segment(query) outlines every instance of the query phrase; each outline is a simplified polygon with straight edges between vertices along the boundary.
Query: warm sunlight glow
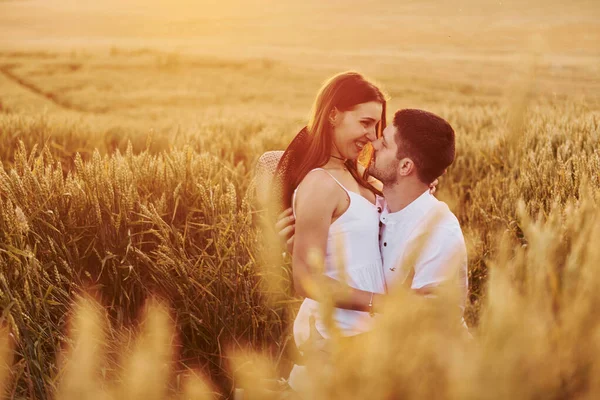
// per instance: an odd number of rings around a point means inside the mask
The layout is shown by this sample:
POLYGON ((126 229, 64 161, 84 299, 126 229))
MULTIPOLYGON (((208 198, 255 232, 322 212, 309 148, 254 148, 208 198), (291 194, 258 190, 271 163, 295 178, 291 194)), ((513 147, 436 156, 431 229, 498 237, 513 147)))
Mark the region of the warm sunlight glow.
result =
POLYGON ((600 399, 600 79, 600 0, 0 0, 0 397, 15 399, 175 400, 392 399, 600 399), (293 376, 301 381, 292 394, 293 376), (375 133, 386 124, 384 139, 375 133))

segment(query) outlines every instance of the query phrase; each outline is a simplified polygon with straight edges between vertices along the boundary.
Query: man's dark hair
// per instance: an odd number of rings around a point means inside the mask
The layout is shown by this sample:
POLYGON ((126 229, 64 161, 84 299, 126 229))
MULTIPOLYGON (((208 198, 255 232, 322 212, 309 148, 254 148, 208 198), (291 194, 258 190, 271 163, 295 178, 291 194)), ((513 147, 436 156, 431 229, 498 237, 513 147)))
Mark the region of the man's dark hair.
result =
POLYGON ((397 130, 395 139, 398 146, 397 159, 408 157, 416 164, 417 175, 422 182, 429 184, 442 175, 446 168, 451 165, 455 157, 455 132, 448 122, 433 113, 416 109, 404 109, 396 112, 393 123, 397 130))

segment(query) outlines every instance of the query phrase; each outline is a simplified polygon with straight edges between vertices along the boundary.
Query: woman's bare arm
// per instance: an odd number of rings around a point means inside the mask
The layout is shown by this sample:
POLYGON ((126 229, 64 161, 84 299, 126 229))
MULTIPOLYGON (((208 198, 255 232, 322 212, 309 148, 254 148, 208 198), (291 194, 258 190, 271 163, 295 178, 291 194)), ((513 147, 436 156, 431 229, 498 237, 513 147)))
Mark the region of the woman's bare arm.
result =
POLYGON ((294 240, 294 250, 292 260, 294 287, 299 295, 317 300, 324 294, 328 296, 333 296, 333 306, 340 308, 364 311, 368 311, 372 293, 353 288, 332 278, 325 276, 322 271, 317 271, 316 266, 312 264, 311 253, 317 253, 323 261, 326 253, 328 234, 332 219, 342 192, 338 185, 324 171, 315 171, 307 176, 300 185, 295 202, 295 210, 296 214, 294 240))

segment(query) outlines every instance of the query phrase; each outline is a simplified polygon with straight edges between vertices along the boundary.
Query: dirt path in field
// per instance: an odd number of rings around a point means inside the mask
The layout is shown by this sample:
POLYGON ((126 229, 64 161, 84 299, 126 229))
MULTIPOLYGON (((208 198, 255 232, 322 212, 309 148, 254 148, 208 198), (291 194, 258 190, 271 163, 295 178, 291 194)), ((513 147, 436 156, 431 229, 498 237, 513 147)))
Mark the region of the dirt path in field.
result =
POLYGON ((9 66, 4 65, 0 65, 0 73, 4 75, 9 80, 18 85, 22 88, 36 95, 44 98, 60 108, 72 111, 75 111, 85 113, 98 113, 98 111, 91 111, 68 102, 62 99, 54 93, 45 91, 34 84, 20 77, 13 72, 9 66))

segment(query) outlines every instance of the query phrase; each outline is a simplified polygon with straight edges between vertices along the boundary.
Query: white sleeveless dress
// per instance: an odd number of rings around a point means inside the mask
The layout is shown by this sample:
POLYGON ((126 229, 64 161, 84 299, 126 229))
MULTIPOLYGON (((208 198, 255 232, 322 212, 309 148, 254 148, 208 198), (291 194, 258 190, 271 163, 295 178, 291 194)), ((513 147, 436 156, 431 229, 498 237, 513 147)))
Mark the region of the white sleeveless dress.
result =
MULTIPOLYGON (((385 280, 379 244, 379 223, 380 211, 377 206, 359 194, 348 190, 326 170, 321 168, 315 168, 308 173, 318 170, 326 171, 330 176, 349 196, 350 204, 347 210, 337 219, 330 226, 325 257, 325 274, 334 279, 343 281, 336 267, 338 263, 337 257, 343 253, 345 272, 345 283, 354 288, 375 293, 385 293, 385 280)), ((318 309, 320 305, 315 300, 306 298, 301 305, 293 326, 293 332, 296 345, 300 346, 308 340, 310 332, 309 317, 314 316, 317 330, 325 339, 330 336, 318 309)), ((334 322, 344 336, 351 336, 370 331, 374 319, 367 312, 335 308, 333 317, 334 322)), ((288 381, 291 387, 296 389, 295 384, 303 373, 303 367, 295 365, 288 381)), ((291 202, 294 204, 296 191, 291 202)))

